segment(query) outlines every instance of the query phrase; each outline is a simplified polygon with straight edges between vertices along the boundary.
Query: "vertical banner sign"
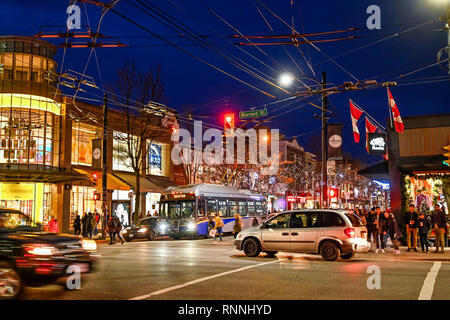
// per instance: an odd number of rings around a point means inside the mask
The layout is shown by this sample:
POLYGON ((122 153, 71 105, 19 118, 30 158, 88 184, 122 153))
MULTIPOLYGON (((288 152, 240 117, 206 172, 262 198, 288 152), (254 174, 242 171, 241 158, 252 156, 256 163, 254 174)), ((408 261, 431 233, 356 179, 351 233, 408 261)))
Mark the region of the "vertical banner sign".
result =
POLYGON ((98 139, 92 139, 92 169, 101 169, 102 167, 102 139, 100 138, 98 139))
POLYGON ((341 160, 343 159, 342 152, 342 141, 343 143, 342 134, 342 124, 328 124, 327 127, 327 138, 328 144, 327 142, 328 147, 327 152, 328 150, 328 160, 341 160))
POLYGON ((386 138, 385 134, 377 133, 369 133, 368 136, 368 140, 369 154, 386 154, 386 138))

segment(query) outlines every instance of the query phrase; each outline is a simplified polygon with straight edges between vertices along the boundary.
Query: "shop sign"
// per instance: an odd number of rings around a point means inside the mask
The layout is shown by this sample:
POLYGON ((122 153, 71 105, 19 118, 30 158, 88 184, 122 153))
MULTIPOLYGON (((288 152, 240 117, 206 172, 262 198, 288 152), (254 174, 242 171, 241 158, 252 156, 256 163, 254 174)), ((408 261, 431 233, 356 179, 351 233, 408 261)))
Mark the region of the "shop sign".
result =
POLYGON ((386 152, 386 138, 384 134, 376 133, 369 133, 368 135, 368 139, 369 153, 372 154, 385 154, 386 152))
POLYGON ((34 184, 16 183, 3 183, 1 186, 1 192, 0 196, 2 200, 33 200, 34 198, 34 191, 33 193, 34 188, 34 184))

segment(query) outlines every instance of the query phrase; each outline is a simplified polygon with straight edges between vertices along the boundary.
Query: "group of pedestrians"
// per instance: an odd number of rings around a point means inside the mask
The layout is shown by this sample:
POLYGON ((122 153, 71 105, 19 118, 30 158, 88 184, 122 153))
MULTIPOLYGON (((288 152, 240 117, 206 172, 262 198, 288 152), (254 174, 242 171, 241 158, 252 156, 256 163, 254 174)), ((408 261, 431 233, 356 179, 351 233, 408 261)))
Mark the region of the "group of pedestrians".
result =
POLYGON ((119 240, 120 240, 122 245, 125 242, 123 237, 121 233, 123 228, 123 225, 121 221, 118 216, 114 215, 108 215, 107 226, 107 232, 109 233, 110 239, 109 245, 113 245, 114 244, 119 240))
POLYGON ((100 215, 97 211, 93 212, 83 213, 82 219, 77 213, 74 220, 73 225, 74 232, 76 236, 80 236, 91 239, 98 234, 98 224, 100 220, 100 215))
MULTIPOLYGON (((439 204, 436 204, 431 216, 431 220, 422 213, 417 213, 413 204, 411 204, 408 211, 405 215, 407 252, 413 251, 418 253, 417 246, 418 235, 419 236, 422 252, 429 253, 429 248, 428 233, 432 228, 436 236, 436 248, 435 253, 444 253, 446 235, 448 226, 446 216, 439 204)), ((394 215, 390 209, 383 211, 379 206, 371 208, 367 213, 358 208, 354 211, 360 218, 362 222, 366 227, 368 232, 367 237, 368 241, 375 244, 375 253, 381 252, 385 254, 385 250, 387 243, 387 238, 389 237, 394 246, 394 253, 400 254, 399 248, 403 235, 398 222, 394 215)))

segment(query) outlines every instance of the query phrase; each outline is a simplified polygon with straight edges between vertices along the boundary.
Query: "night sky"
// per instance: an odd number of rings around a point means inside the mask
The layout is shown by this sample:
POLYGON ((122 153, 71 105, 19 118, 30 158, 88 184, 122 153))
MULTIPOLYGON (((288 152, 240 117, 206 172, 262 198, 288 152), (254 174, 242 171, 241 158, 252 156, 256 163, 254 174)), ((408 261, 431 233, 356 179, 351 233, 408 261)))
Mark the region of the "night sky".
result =
MULTIPOLYGON (((402 31, 430 22, 422 27, 334 59, 334 60, 359 80, 396 81, 402 85, 390 88, 402 116, 449 113, 450 82, 437 80, 449 80, 448 74, 437 65, 397 80, 400 75, 435 63, 437 52, 446 45, 446 34, 442 29, 445 24, 437 19, 445 14, 445 5, 436 0, 357 0, 337 1, 333 0, 309 1, 289 0, 262 0, 264 4, 290 25, 293 18, 295 27, 299 32, 311 33, 352 28, 361 28, 355 32, 326 36, 321 39, 357 35, 357 39, 338 42, 316 44, 326 55, 332 58, 402 31), (366 7, 374 4, 381 7, 381 30, 368 30, 366 26, 366 7)), ((111 12, 106 13, 100 28, 101 34, 121 37, 115 40, 131 46, 123 48, 96 48, 103 81, 110 84, 114 81, 117 69, 131 57, 143 70, 161 64, 169 106, 183 112, 190 105, 193 113, 212 125, 222 125, 221 115, 226 111, 247 110, 252 107, 260 107, 288 96, 281 91, 249 75, 178 34, 133 6, 134 1, 120 0, 115 9, 136 22, 238 78, 275 96, 271 98, 219 72, 157 39, 111 12)), ((245 35, 273 35, 290 34, 290 29, 278 20, 257 1, 250 0, 236 1, 159 0, 152 3, 191 28, 228 54, 232 54, 259 70, 276 82, 281 72, 288 71, 295 75, 313 76, 299 51, 293 45, 260 47, 264 53, 251 46, 240 47, 265 64, 258 62, 231 44, 240 40, 227 37, 237 33, 209 11, 208 7, 245 35)), ((35 35, 41 30, 65 31, 67 1, 3 0, 0 15, 1 35, 35 35), (61 27, 42 28, 49 25, 61 27)), ((330 99, 331 108, 336 111, 329 123, 344 122, 344 150, 371 163, 381 161, 382 157, 366 155, 363 137, 358 145, 353 142, 348 101, 350 97, 384 125, 389 116, 385 88, 332 95, 330 99)), ((283 103, 267 105, 269 116, 281 114, 270 122, 270 127, 277 128, 288 137, 298 135, 300 143, 305 144, 309 136, 319 132, 320 120, 313 116, 321 111, 308 105, 291 112, 285 112, 303 104, 299 102, 289 105, 293 100, 283 103)), ((299 47, 310 61, 319 81, 322 71, 327 71, 327 83, 338 84, 355 79, 306 43, 299 47)), ((63 70, 83 71, 90 49, 67 49, 63 70)), ((101 8, 92 5, 79 3, 82 13, 82 26, 90 24, 93 30, 97 29, 101 8)), ((86 71, 100 83, 95 59, 92 58, 86 71)), ((60 68, 63 50, 59 49, 56 59, 60 68)), ((361 118, 359 128, 364 138, 364 123, 361 118)), ((55 44, 61 43, 63 39, 51 40, 55 44)))

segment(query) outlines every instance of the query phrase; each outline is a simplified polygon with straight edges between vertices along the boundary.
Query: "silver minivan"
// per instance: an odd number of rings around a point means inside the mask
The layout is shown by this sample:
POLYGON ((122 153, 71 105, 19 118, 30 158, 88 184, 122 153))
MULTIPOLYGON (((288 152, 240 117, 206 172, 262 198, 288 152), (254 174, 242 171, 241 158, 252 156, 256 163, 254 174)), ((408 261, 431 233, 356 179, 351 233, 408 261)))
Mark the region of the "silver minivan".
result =
POLYGON ((356 214, 337 210, 313 209, 315 210, 296 210, 283 212, 273 217, 256 227, 245 229, 238 234, 235 241, 235 245, 238 250, 243 250, 246 255, 250 257, 258 256, 261 251, 274 256, 278 251, 320 254, 325 260, 334 261, 340 258, 347 259, 352 258, 355 252, 369 252, 370 244, 367 240, 367 229, 356 214))

